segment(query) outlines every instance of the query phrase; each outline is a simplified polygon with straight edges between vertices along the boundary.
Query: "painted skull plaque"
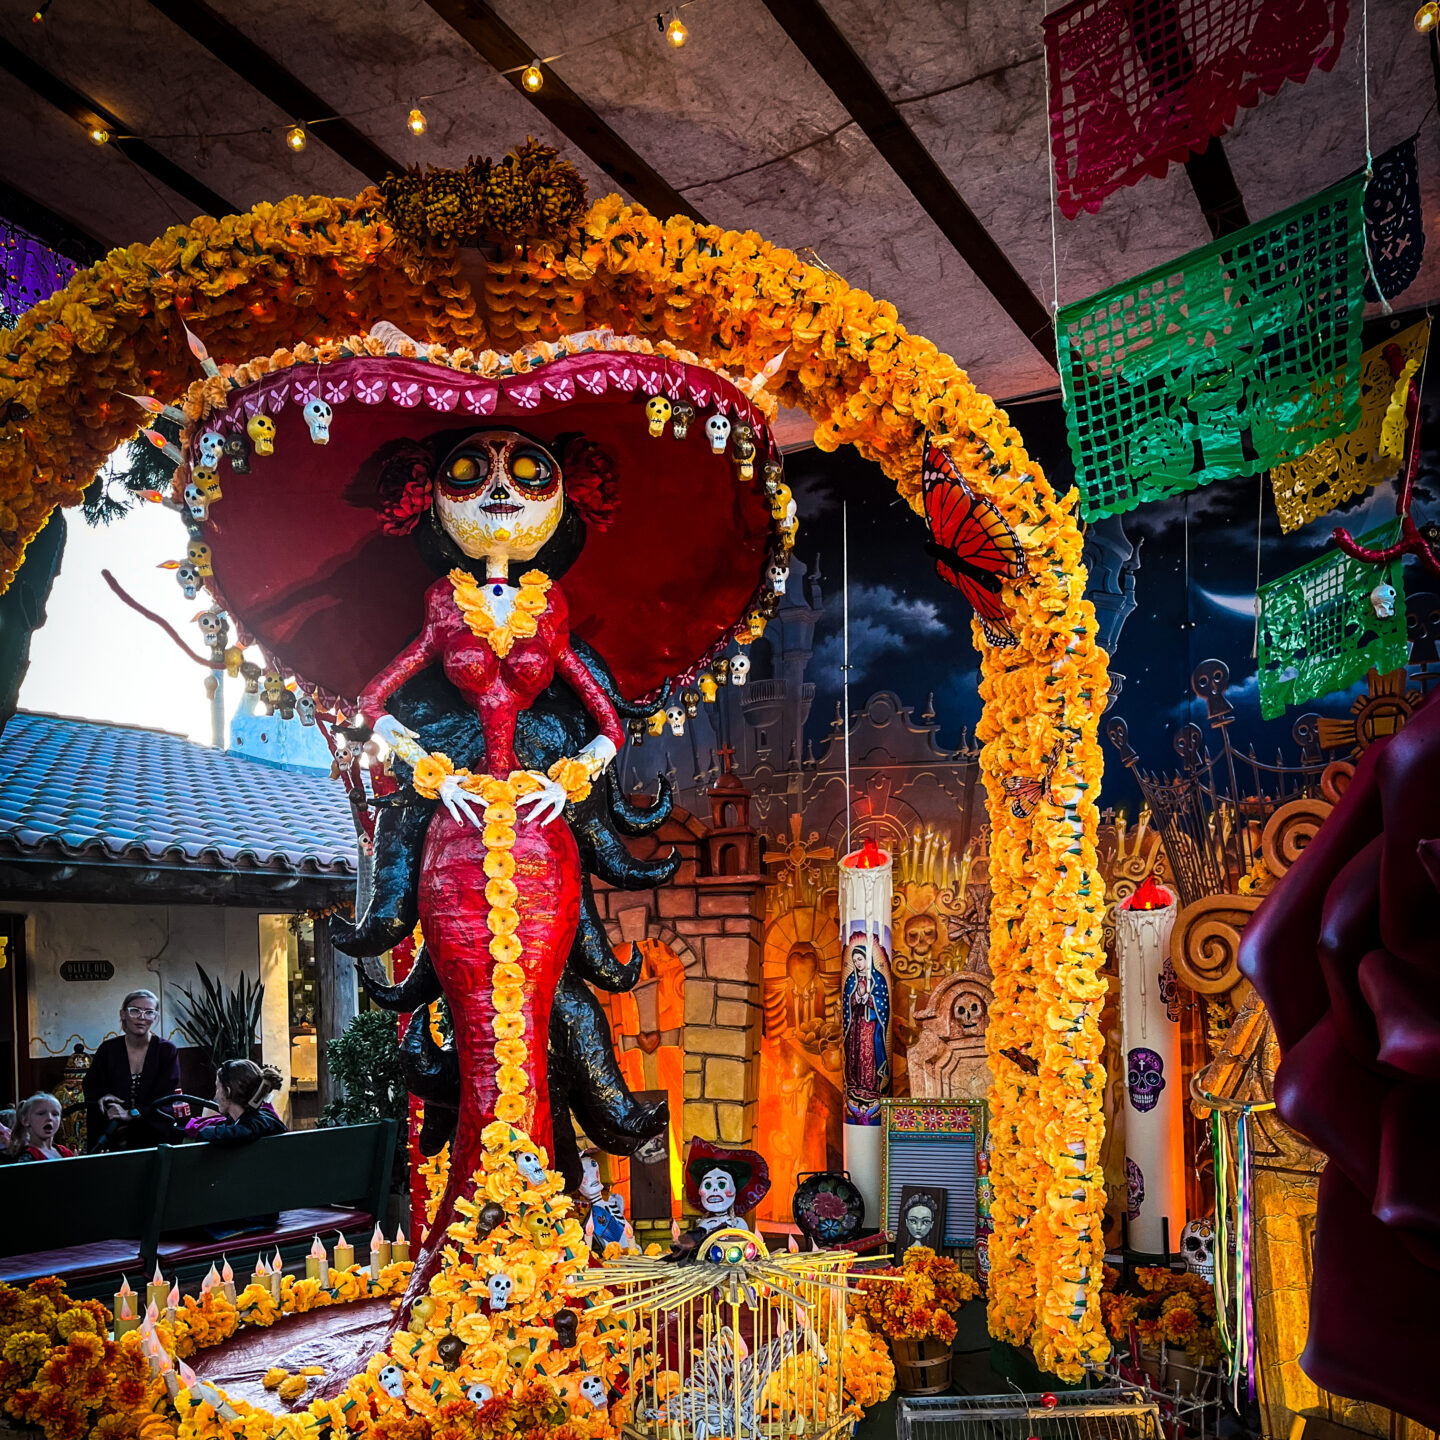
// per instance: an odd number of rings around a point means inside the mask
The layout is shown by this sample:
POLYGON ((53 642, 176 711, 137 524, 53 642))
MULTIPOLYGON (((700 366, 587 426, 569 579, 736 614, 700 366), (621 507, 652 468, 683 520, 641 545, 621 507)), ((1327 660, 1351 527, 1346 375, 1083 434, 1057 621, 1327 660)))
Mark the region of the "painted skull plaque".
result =
POLYGON ((1166 956, 1162 962, 1158 977, 1159 993, 1165 1007, 1167 1018, 1172 1022, 1178 1023, 1181 1017, 1181 1005, 1178 982, 1174 964, 1170 957, 1166 956))
POLYGON ((1145 1197, 1145 1186, 1143 1172, 1133 1159, 1127 1157, 1125 1162, 1126 1178, 1126 1209, 1127 1217, 1131 1222, 1139 1218, 1145 1197))
POLYGON ((1215 1275, 1215 1233, 1213 1223, 1207 1218, 1197 1218, 1187 1222, 1182 1231, 1180 1241, 1180 1252, 1187 1269, 1213 1283, 1215 1275))
POLYGON ((1138 1112, 1145 1113, 1154 1109, 1166 1084, 1163 1059, 1157 1052, 1146 1047, 1137 1047, 1130 1050, 1127 1063, 1127 1087, 1131 1103, 1138 1112))

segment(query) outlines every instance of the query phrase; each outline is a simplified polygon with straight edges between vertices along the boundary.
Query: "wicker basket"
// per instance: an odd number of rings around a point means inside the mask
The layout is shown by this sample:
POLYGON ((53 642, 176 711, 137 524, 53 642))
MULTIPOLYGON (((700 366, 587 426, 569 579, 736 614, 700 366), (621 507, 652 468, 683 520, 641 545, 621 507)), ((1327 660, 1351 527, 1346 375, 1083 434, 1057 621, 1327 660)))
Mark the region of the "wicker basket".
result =
POLYGON ((895 1339, 891 1340, 898 1390, 904 1395, 936 1395, 944 1393, 950 1389, 952 1352, 950 1344, 932 1337, 921 1340, 895 1339))

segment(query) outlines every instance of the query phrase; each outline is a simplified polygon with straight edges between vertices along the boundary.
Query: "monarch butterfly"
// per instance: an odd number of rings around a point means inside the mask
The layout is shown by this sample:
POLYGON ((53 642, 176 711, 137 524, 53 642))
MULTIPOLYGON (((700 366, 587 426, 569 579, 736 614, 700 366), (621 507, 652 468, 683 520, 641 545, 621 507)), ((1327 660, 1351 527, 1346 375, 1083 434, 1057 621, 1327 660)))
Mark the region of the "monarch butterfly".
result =
POLYGON ((1008 776, 1002 779, 1002 788, 1010 800, 1010 812, 1018 819, 1027 819, 1032 815, 1040 802, 1048 797, 1054 773, 1058 766, 1062 746, 1058 740, 1047 761, 1047 767, 1043 777, 1008 776))

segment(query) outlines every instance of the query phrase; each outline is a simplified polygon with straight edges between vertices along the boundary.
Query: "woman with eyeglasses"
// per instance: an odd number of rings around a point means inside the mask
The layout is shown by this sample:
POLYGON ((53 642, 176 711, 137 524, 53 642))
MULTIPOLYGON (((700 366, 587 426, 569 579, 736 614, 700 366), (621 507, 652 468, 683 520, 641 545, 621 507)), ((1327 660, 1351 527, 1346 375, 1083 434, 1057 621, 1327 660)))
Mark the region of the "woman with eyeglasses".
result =
POLYGON ((148 1107, 163 1096, 180 1091, 179 1054, 174 1044, 153 1033, 159 1006, 158 996, 141 988, 127 993, 120 1008, 121 1033, 100 1043, 82 1082, 87 1105, 89 1149, 94 1150, 104 1135, 106 1149, 144 1148, 168 1137, 151 1123, 153 1114, 148 1107))

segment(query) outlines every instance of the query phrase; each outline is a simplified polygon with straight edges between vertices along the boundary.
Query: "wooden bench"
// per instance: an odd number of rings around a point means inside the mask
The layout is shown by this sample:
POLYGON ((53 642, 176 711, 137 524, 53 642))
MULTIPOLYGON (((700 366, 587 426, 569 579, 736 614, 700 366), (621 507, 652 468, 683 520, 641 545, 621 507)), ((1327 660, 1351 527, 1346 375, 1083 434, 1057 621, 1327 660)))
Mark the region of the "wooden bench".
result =
POLYGON ((49 1274, 62 1275, 76 1296, 113 1294, 121 1274, 151 1273, 158 1262, 164 1274, 189 1282, 228 1254, 242 1287, 258 1253, 280 1250, 288 1268, 300 1261, 317 1233, 346 1231, 363 1255, 370 1230, 385 1213, 393 1166, 396 1123, 389 1121, 293 1132, 233 1148, 200 1143, 0 1167, 0 1213, 7 1217, 0 1240, 0 1281, 20 1285, 49 1274), (218 1228, 279 1211, 276 1224, 222 1240, 194 1237, 200 1227, 218 1228))

